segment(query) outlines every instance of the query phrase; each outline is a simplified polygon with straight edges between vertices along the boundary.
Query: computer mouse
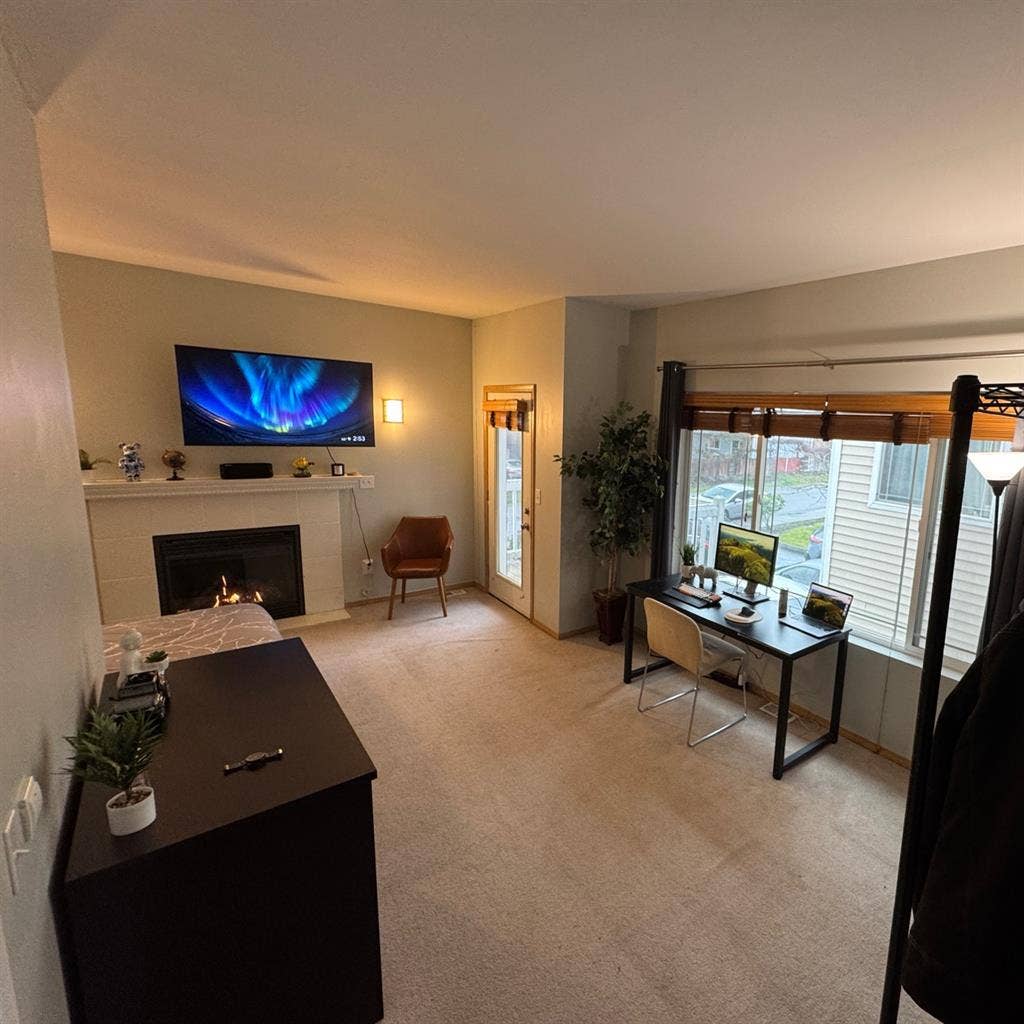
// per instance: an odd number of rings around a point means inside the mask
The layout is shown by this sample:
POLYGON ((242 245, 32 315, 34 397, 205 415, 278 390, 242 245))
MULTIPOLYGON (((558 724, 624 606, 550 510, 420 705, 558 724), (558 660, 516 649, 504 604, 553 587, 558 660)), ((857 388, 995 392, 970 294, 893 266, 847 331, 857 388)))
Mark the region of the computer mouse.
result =
POLYGON ((752 609, 748 607, 741 607, 739 611, 739 615, 743 617, 751 617, 754 613, 752 609))

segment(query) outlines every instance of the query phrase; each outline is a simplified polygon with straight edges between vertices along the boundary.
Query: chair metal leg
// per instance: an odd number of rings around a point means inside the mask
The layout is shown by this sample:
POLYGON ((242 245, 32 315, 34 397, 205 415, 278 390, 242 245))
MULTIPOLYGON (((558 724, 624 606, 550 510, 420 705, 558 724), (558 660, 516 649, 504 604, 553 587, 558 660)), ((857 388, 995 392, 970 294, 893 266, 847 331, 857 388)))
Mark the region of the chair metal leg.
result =
POLYGON ((438 575, 437 582, 438 590, 442 607, 444 617, 448 617, 445 586, 442 577, 438 575))
POLYGON ((401 603, 405 604, 406 598, 406 590, 407 580, 403 577, 401 588, 401 603))
POLYGON ((690 719, 687 737, 687 745, 691 748, 717 735, 738 724, 747 718, 747 699, 745 665, 745 659, 742 658, 739 675, 743 697, 743 714, 737 718, 709 732, 695 740, 691 740, 696 708, 699 695, 700 683, 703 677, 703 673, 698 671, 696 691, 691 709, 690 719))
POLYGON ((638 711, 642 713, 695 692, 696 686, 659 700, 646 706, 643 706, 643 696, 651 654, 650 648, 648 648, 643 673, 641 679, 641 686, 637 704, 638 711))
POLYGON ((393 610, 394 606, 397 582, 397 578, 392 577, 390 596, 388 610, 388 620, 391 620, 393 616, 393 610))

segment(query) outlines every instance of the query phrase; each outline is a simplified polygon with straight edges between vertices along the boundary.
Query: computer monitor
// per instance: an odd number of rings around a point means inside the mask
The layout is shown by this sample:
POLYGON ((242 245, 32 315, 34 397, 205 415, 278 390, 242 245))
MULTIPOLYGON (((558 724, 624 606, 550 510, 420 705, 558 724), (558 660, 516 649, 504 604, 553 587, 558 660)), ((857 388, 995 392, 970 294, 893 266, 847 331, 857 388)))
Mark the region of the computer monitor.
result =
POLYGON ((727 589, 722 592, 747 602, 755 604, 769 599, 767 595, 756 595, 758 583, 769 587, 773 580, 779 541, 778 537, 743 528, 720 523, 717 542, 714 566, 716 570, 730 574, 746 582, 744 589, 727 589))

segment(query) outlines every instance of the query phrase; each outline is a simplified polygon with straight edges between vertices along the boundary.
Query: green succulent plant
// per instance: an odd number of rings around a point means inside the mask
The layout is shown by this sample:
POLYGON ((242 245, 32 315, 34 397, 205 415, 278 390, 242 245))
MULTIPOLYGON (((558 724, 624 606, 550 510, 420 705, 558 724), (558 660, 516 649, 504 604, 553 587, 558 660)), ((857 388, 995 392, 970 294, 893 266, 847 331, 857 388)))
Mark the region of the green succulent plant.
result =
POLYGON ((162 723, 156 715, 146 711, 132 712, 115 717, 107 715, 94 708, 90 710, 84 723, 74 736, 65 737, 73 752, 66 770, 77 777, 109 787, 119 792, 121 806, 133 803, 137 779, 151 765, 156 747, 162 738, 162 723))
POLYGON ((159 663, 168 657, 167 652, 163 650, 155 650, 147 655, 145 661, 148 663, 159 663))

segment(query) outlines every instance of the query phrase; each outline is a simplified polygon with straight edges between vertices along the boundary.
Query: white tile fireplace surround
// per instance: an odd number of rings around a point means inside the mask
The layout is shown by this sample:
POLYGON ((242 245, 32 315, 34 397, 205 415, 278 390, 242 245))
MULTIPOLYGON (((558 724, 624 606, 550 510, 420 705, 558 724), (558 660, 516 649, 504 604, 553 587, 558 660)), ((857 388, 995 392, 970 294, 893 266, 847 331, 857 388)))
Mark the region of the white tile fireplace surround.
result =
POLYGON ((345 490, 373 488, 373 476, 297 478, 287 477, 248 480, 190 479, 179 481, 109 481, 83 484, 89 519, 102 620, 105 624, 161 614, 152 537, 160 535, 298 524, 300 528, 306 615, 344 610, 345 602, 342 555, 341 501, 345 490))

